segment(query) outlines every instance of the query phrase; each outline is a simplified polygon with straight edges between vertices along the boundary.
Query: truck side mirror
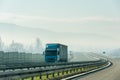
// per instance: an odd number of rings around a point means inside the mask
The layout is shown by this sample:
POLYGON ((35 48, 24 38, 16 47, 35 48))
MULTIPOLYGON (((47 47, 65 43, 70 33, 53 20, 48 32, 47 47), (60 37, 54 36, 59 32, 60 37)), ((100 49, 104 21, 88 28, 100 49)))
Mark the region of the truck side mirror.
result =
POLYGON ((58 54, 59 55, 60 55, 59 51, 58 54))

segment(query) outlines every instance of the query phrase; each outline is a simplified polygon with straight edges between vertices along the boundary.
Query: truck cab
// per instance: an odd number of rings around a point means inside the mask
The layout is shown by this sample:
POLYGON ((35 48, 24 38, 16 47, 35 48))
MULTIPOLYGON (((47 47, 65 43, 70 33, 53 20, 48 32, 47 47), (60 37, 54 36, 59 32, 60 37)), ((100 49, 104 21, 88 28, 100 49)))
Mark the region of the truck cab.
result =
MULTIPOLYGON (((63 61, 65 59, 65 60, 68 58, 66 57, 66 59, 64 57, 65 54, 67 54, 67 49, 66 46, 63 47, 63 45, 57 43, 54 43, 55 44, 51 43, 51 44, 46 44, 46 48, 45 48, 45 60, 46 62, 60 62, 63 61), (63 56, 63 57, 62 57, 63 56)), ((66 55, 67 56, 67 55, 66 55)))

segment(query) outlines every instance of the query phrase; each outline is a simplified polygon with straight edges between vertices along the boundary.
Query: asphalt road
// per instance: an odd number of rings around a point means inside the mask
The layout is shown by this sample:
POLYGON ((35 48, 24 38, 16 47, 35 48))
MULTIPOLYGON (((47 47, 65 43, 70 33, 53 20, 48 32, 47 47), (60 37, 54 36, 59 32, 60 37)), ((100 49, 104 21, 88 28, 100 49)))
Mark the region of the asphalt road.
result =
POLYGON ((112 60, 113 64, 112 66, 106 69, 93 73, 86 76, 80 77, 73 80, 120 80, 120 59, 114 59, 112 60))

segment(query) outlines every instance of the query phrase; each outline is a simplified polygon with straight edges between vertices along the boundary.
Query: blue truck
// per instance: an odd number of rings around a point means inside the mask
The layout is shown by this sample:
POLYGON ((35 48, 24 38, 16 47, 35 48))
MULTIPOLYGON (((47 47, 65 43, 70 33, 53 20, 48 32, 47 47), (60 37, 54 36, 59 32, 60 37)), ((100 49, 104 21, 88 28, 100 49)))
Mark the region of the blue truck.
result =
POLYGON ((68 60, 68 47, 65 45, 57 43, 48 43, 50 44, 46 44, 45 53, 45 61, 48 62, 67 62, 68 60))

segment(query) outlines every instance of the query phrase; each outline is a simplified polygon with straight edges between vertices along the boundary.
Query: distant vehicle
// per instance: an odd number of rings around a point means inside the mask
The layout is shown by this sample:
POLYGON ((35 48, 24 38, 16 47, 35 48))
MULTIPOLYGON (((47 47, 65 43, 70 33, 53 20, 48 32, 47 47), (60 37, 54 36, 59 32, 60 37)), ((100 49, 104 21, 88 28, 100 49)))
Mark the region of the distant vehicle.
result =
POLYGON ((68 60, 68 52, 67 48, 69 48, 65 45, 57 43, 49 43, 51 44, 46 44, 45 53, 45 61, 48 62, 67 62, 68 60))

